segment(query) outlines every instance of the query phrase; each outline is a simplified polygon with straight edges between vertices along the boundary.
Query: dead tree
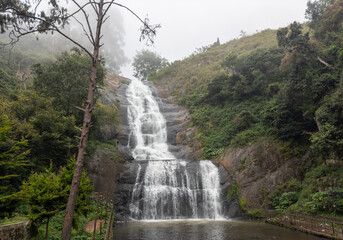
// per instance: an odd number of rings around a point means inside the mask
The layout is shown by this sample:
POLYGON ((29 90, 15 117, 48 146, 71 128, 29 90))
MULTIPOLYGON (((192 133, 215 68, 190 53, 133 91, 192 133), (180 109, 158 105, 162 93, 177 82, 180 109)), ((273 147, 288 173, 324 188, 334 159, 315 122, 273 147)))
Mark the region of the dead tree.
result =
POLYGON ((99 52, 102 45, 101 42, 102 35, 101 31, 103 25, 109 17, 108 12, 113 5, 124 8, 133 14, 142 23, 140 40, 145 40, 149 43, 153 43, 153 38, 156 34, 156 30, 161 25, 149 25, 149 18, 142 19, 134 13, 131 9, 112 0, 87 0, 83 1, 75 0, 68 1, 72 4, 77 7, 77 10, 71 13, 56 0, 48 0, 51 8, 48 12, 43 12, 39 10, 41 4, 43 0, 20 0, 16 1, 0 1, 0 28, 1 32, 9 31, 9 35, 11 39, 11 44, 17 42, 22 36, 33 33, 54 32, 59 34, 72 42, 77 46, 85 51, 92 59, 92 67, 89 79, 88 95, 85 104, 84 108, 79 107, 84 113, 82 132, 79 140, 77 160, 66 209, 62 233, 62 240, 69 240, 71 237, 72 221, 74 212, 83 169, 84 159, 86 152, 92 117, 94 97, 96 88, 98 67, 100 62, 99 52), (72 20, 81 25, 85 36, 92 45, 92 51, 63 32, 63 27, 72 20), (96 14, 96 19, 90 19, 88 12, 92 11, 96 14), (83 21, 79 18, 83 17, 83 21))

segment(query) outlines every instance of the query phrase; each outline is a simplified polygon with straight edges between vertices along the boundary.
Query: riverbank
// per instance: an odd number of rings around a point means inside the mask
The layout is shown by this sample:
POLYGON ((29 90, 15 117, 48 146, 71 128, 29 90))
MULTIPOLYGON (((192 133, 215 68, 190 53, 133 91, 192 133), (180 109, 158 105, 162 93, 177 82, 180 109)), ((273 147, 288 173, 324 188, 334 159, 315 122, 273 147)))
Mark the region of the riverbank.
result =
POLYGON ((280 217, 266 218, 265 222, 276 225, 308 233, 312 234, 317 236, 324 237, 331 239, 336 239, 343 240, 343 218, 337 218, 321 216, 310 215, 310 214, 299 213, 297 214, 290 214, 280 217))

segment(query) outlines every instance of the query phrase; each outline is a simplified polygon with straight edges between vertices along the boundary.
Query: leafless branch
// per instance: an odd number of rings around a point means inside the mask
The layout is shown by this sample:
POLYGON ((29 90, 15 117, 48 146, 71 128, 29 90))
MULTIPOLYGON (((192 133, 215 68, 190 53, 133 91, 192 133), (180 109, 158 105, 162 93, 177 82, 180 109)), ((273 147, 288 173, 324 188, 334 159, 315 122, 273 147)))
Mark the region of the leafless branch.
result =
POLYGON ((96 13, 96 15, 99 15, 99 11, 98 10, 95 2, 91 0, 89 0, 89 2, 93 8, 96 13))
POLYGON ((318 56, 317 59, 323 64, 327 67, 331 69, 333 69, 333 66, 326 62, 318 56))
POLYGON ((92 54, 83 46, 79 43, 75 41, 75 40, 71 38, 67 35, 65 34, 57 28, 56 27, 55 31, 62 35, 62 36, 66 38, 82 49, 91 57, 92 57, 92 54))
MULTIPOLYGON (((103 3, 105 4, 109 4, 104 12, 103 17, 106 16, 107 13, 112 5, 113 5, 114 1, 114 0, 111 1, 107 3, 103 3)), ((101 19, 101 22, 103 22, 103 19, 101 19)), ((106 22, 106 19, 105 20, 106 22)))
POLYGON ((89 35, 84 26, 76 17, 73 17, 75 21, 77 21, 82 28, 84 33, 92 45, 93 43, 94 45, 94 38, 89 35))
MULTIPOLYGON (((46 28, 42 28, 38 29, 28 30, 21 27, 17 24, 13 24, 14 28, 16 29, 12 30, 12 35, 16 38, 12 39, 11 44, 13 44, 17 42, 21 36, 27 35, 33 33, 38 32, 53 31, 57 32, 70 41, 82 49, 91 57, 92 57, 92 55, 86 48, 64 33, 55 25, 53 23, 49 22, 42 18, 38 16, 30 14, 24 13, 26 12, 21 12, 14 8, 12 8, 8 9, 15 12, 19 15, 35 21, 38 21, 46 24, 47 26, 46 28), (15 34, 16 31, 19 35, 15 34)), ((29 29, 33 27, 29 26, 29 29)), ((72 16, 74 15, 69 15, 72 16)))
MULTIPOLYGON (((86 21, 88 28, 89 34, 92 40, 91 43, 93 44, 95 42, 93 33, 89 20, 89 16, 83 8, 81 8, 81 6, 76 2, 78 1, 72 0, 82 11, 86 20, 86 21)), ((82 26, 83 28, 85 32, 86 32, 83 26, 82 24, 82 26)), ((89 2, 88 2, 87 5, 91 3, 89 2)))
POLYGON ((140 30, 141 32, 140 41, 143 40, 147 39, 147 43, 149 46, 149 42, 151 44, 155 43, 153 39, 156 34, 157 28, 159 28, 162 26, 159 24, 153 25, 149 25, 149 20, 150 19, 146 18, 143 20, 134 12, 129 8, 124 5, 117 3, 113 1, 109 1, 111 2, 106 2, 103 4, 113 4, 117 6, 121 7, 125 9, 135 16, 143 25, 140 30))
POLYGON ((79 107, 75 105, 73 105, 75 108, 84 112, 87 111, 83 108, 79 107))
POLYGON ((43 0, 38 0, 38 2, 35 7, 34 12, 35 16, 37 11, 37 10, 42 1, 43 0))
POLYGON ((110 16, 108 16, 103 20, 103 24, 108 20, 110 16))
POLYGON ((67 18, 70 18, 77 14, 81 11, 84 11, 84 8, 90 4, 92 3, 87 2, 89 3, 87 3, 82 6, 80 5, 78 10, 69 15, 67 15, 67 18))

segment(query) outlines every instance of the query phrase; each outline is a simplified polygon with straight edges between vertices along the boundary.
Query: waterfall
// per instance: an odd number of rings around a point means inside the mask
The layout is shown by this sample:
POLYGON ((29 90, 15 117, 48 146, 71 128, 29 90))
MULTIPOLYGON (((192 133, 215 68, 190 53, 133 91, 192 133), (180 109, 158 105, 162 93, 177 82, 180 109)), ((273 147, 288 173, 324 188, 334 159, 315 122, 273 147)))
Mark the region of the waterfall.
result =
POLYGON ((149 87, 137 79, 133 79, 128 88, 126 93, 129 104, 128 111, 128 120, 131 133, 130 132, 128 147, 131 149, 134 160, 142 162, 137 172, 136 182, 133 189, 130 207, 130 214, 133 219, 153 220, 174 219, 221 219, 220 187, 218 169, 211 161, 189 161, 177 159, 168 151, 166 122, 152 93, 149 87))

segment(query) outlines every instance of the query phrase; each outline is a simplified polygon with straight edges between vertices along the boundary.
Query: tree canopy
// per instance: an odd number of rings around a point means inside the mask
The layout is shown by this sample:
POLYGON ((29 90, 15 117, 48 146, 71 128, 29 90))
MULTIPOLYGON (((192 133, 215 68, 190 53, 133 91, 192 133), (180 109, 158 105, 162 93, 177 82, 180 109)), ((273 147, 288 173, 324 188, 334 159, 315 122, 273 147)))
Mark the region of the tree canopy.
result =
POLYGON ((142 80, 147 80, 148 77, 150 73, 151 74, 168 65, 168 63, 167 59, 163 58, 156 53, 153 52, 148 50, 143 50, 141 51, 136 53, 135 57, 134 57, 132 65, 134 69, 134 76, 139 79, 142 80))

